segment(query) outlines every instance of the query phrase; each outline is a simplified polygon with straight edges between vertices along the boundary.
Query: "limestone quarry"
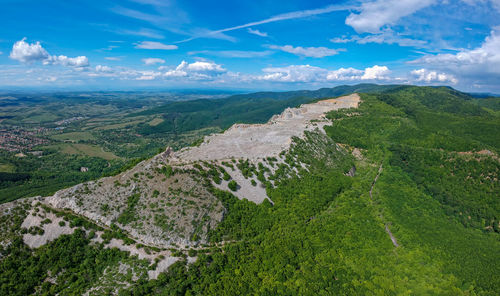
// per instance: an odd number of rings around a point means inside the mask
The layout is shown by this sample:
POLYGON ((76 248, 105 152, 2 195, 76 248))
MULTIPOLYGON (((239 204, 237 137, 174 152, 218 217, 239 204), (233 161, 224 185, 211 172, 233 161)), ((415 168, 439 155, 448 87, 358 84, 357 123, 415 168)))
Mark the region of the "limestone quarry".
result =
MULTIPOLYGON (((196 147, 187 147, 175 152, 169 148, 152 158, 141 162, 133 168, 118 175, 84 183, 59 191, 52 196, 29 199, 32 206, 23 223, 26 229, 41 224, 44 233, 39 235, 28 233, 24 235, 25 242, 31 247, 38 247, 62 234, 72 233, 72 229, 62 222, 62 218, 51 213, 34 212, 37 207, 44 206, 60 211, 69 212, 107 229, 119 229, 138 244, 162 249, 157 254, 169 255, 158 264, 158 270, 152 273, 151 277, 157 276, 157 272, 176 261, 165 249, 170 248, 184 249, 206 243, 208 234, 223 218, 226 210, 221 202, 213 193, 211 187, 230 192, 240 199, 247 199, 255 203, 272 202, 266 194, 266 186, 271 186, 276 179, 275 175, 284 170, 286 176, 297 171, 297 167, 289 166, 284 159, 295 138, 302 138, 306 132, 324 133, 323 126, 329 122, 324 115, 329 111, 346 108, 356 108, 361 100, 357 93, 339 98, 324 100, 294 108, 288 108, 279 115, 275 115, 266 124, 235 124, 223 133, 205 137, 203 143, 196 147), (230 189, 231 181, 236 188, 230 189)), ((134 253, 141 254, 134 245, 124 244, 114 237, 111 245, 134 253)), ((97 233, 96 241, 101 241, 102 231, 97 233)), ((298 163, 299 167, 308 168, 304 163, 298 163)), ((7 210, 8 204, 1 207, 7 210)), ((2 215, 9 213, 4 209, 2 215)))

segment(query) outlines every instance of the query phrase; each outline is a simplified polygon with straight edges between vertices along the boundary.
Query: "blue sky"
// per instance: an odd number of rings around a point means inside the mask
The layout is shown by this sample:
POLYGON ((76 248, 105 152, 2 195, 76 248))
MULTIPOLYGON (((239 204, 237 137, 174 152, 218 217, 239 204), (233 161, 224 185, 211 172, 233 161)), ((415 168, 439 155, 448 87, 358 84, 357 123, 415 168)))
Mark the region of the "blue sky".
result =
POLYGON ((500 92, 500 0, 447 0, 289 1, 255 0, 251 1, 98 0, 47 1, 43 0, 0 0, 2 25, 0 32, 0 88, 7 89, 39 88, 44 89, 106 90, 200 88, 285 90, 289 89, 314 88, 363 82, 432 85, 449 85, 461 90, 477 92, 500 92))

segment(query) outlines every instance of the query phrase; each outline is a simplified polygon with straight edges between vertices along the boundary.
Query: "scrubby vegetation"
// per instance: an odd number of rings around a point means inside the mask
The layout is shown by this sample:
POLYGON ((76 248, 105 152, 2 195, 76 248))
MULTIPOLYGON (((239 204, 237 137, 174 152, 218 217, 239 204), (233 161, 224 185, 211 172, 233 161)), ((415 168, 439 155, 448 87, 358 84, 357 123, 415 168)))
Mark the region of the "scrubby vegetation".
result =
MULTIPOLYGON (((364 151, 362 159, 355 161, 356 175, 353 179, 344 175, 345 169, 353 164, 353 160, 341 150, 331 149, 326 156, 335 157, 338 166, 325 169, 322 161, 311 161, 311 172, 299 178, 281 179, 277 188, 267 190, 275 206, 265 202, 261 205, 238 199, 223 191, 217 194, 229 211, 224 220, 212 234, 213 241, 235 241, 221 250, 199 257, 197 262, 186 269, 180 261, 156 281, 138 283, 121 295, 176 294, 232 294, 307 295, 398 295, 410 292, 419 295, 497 295, 500 290, 500 282, 496 276, 500 271, 500 244, 493 224, 498 223, 498 191, 498 159, 488 156, 456 155, 461 151, 488 149, 497 154, 500 148, 493 136, 500 125, 499 118, 484 112, 460 95, 446 89, 404 87, 396 91, 379 95, 364 95, 358 115, 331 113, 330 117, 338 119, 327 131, 333 141, 364 151), (396 249, 383 226, 389 224, 400 245, 396 249), (370 197, 369 192, 381 162, 383 169, 370 197)), ((298 145, 294 150, 308 152, 309 139, 298 145)))
MULTIPOLYGON (((499 238, 500 188, 499 182, 500 118, 496 113, 481 107, 471 97, 448 88, 413 87, 412 86, 383 88, 379 93, 363 94, 359 109, 335 111, 327 115, 334 122, 322 132, 308 132, 301 138, 295 138, 290 150, 275 158, 264 160, 274 168, 273 174, 263 164, 253 165, 243 159, 224 163, 224 168, 207 163, 195 164, 194 169, 225 208, 225 216, 216 228, 208 230, 211 244, 197 251, 188 250, 188 256, 197 256, 197 262, 187 265, 187 260, 178 261, 155 280, 140 278, 129 286, 120 287, 119 295, 449 295, 498 295, 500 291, 500 242, 499 238), (259 206, 245 199, 239 200, 231 192, 215 189, 207 180, 223 179, 237 188, 236 182, 227 177, 225 170, 240 170, 245 177, 264 181, 272 203, 266 200, 259 206), (397 247, 390 239, 389 230, 399 242, 397 247)), ((0 259, 0 295, 23 295, 39 291, 43 294, 83 294, 106 268, 126 259, 124 253, 89 244, 89 239, 83 231, 76 231, 72 236, 65 236, 37 250, 30 250, 18 239, 11 244, 0 259), (57 276, 55 283, 44 279, 57 276)), ((159 214, 154 221, 167 231, 171 227, 170 222, 159 214)), ((124 214, 138 206, 137 200, 130 196, 124 214)), ((186 254, 174 249, 177 255, 186 258, 186 254)))

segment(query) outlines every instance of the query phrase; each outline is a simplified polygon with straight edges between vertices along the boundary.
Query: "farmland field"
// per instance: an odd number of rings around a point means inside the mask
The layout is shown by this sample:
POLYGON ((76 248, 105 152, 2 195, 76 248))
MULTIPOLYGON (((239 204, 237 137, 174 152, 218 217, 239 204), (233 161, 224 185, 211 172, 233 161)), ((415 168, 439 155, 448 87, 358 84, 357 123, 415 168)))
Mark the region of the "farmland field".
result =
POLYGON ((69 133, 64 133, 53 135, 52 138, 56 140, 69 141, 77 142, 78 141, 82 141, 95 140, 96 138, 89 132, 67 132, 69 133))

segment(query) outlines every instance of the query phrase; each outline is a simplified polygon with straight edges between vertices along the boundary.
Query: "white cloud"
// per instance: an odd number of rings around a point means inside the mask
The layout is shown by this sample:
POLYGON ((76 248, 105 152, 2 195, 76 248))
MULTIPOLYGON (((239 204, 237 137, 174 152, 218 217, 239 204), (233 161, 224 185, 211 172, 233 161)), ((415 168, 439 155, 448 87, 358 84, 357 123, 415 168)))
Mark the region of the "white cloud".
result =
POLYGON ((436 0, 376 0, 363 3, 359 9, 360 13, 359 14, 351 13, 346 19, 345 23, 355 29, 359 33, 369 32, 370 33, 379 33, 382 26, 393 24, 401 18, 412 14, 421 9, 436 3, 436 0))
POLYGON ((95 71, 98 72, 107 73, 111 73, 113 72, 112 68, 108 67, 110 66, 97 65, 95 68, 95 71))
POLYGON ((185 42, 200 38, 205 38, 209 37, 226 32, 242 29, 252 27, 263 24, 287 20, 304 18, 313 16, 318 15, 330 13, 336 11, 341 11, 350 9, 355 7, 351 6, 331 5, 325 7, 316 9, 297 11, 276 15, 266 19, 258 21, 248 23, 241 25, 235 26, 213 31, 207 31, 203 34, 195 35, 187 39, 178 42, 185 42))
POLYGON ((305 48, 300 46, 296 47, 294 47, 290 45, 280 46, 274 45, 270 45, 269 48, 283 51, 297 55, 307 57, 321 58, 326 56, 330 56, 338 54, 339 51, 335 49, 332 49, 324 47, 305 47, 305 48))
POLYGON ((142 4, 147 5, 160 6, 160 7, 164 6, 167 7, 171 5, 171 3, 170 1, 154 0, 131 0, 131 1, 142 4))
POLYGON ((98 51, 111 51, 116 48, 118 48, 121 46, 113 45, 108 45, 107 47, 99 49, 98 51))
POLYGON ((213 62, 199 61, 197 61, 193 63, 188 63, 184 61, 182 61, 180 65, 176 68, 179 70, 186 70, 196 72, 212 72, 219 73, 226 72, 226 69, 225 69, 220 65, 213 62))
POLYGON ((53 55, 55 56, 51 56, 43 61, 43 64, 46 65, 50 64, 66 66, 77 67, 85 67, 89 66, 89 62, 87 57, 85 56, 79 56, 74 58, 70 58, 66 56, 62 55, 58 56, 53 55))
POLYGON ((165 62, 165 60, 158 58, 144 58, 146 59, 142 59, 143 63, 147 65, 162 64, 166 63, 165 62))
POLYGON ((174 45, 170 45, 164 44, 160 42, 148 41, 143 41, 137 44, 136 44, 135 48, 142 49, 149 49, 168 50, 174 50, 178 48, 178 46, 174 45))
POLYGON ((66 56, 62 55, 57 56, 55 55, 51 56, 41 45, 40 42, 32 43, 30 44, 26 42, 26 38, 21 39, 23 40, 18 41, 14 44, 11 52, 9 58, 19 61, 23 63, 32 63, 37 61, 41 61, 45 65, 58 65, 74 67, 85 67, 89 66, 89 62, 87 56, 79 56, 74 58, 70 58, 66 56))
POLYGON ((308 65, 291 65, 286 67, 268 67, 261 70, 266 74, 256 77, 257 80, 261 80, 283 82, 308 82, 323 81, 328 71, 322 68, 308 65))
POLYGON ((273 67, 265 68, 262 70, 265 74, 255 77, 255 80, 263 80, 281 82, 315 82, 338 81, 353 81, 376 80, 392 80, 388 75, 392 72, 385 66, 380 66, 376 65, 372 67, 368 67, 363 70, 352 68, 340 68, 336 70, 328 70, 323 68, 307 65, 292 65, 285 67, 273 67))
POLYGON ((364 71, 350 67, 351 68, 341 68, 337 70, 331 71, 330 71, 327 76, 327 80, 343 81, 346 80, 359 80, 364 73, 364 71))
POLYGON ((375 43, 380 44, 384 43, 389 44, 397 44, 401 46, 423 47, 428 43, 425 41, 412 39, 398 34, 389 29, 387 29, 379 34, 371 34, 363 37, 356 35, 349 38, 345 37, 339 37, 330 39, 331 42, 336 43, 344 43, 355 42, 359 44, 375 43))
MULTIPOLYGON (((228 71, 222 67, 222 66, 213 62, 205 61, 197 61, 193 63, 189 63, 183 60, 175 69, 168 70, 162 75, 167 78, 180 77, 185 77, 192 80, 209 80, 228 71)), ((167 68, 160 67, 161 70, 165 70, 167 68)))
POLYGON ((496 27, 491 32, 489 36, 485 38, 485 40, 480 47, 469 50, 462 50, 454 54, 448 54, 426 55, 421 58, 411 62, 415 64, 428 65, 432 66, 433 68, 444 69, 448 72, 452 72, 463 75, 479 75, 484 74, 489 75, 491 74, 500 75, 500 27, 496 27))
POLYGON ((162 74, 161 72, 151 71, 140 71, 141 76, 137 77, 136 80, 152 80, 156 79, 156 78, 161 76, 162 74))
POLYGON ((113 31, 113 32, 124 35, 129 35, 140 36, 150 38, 159 39, 163 39, 164 37, 162 34, 155 30, 154 30, 142 28, 138 30, 121 30, 113 31))
POLYGON ((329 71, 327 76, 327 80, 333 81, 358 80, 387 80, 391 79, 388 75, 392 72, 385 66, 380 66, 376 65, 372 67, 368 67, 363 70, 356 69, 351 67, 349 68, 341 68, 337 70, 329 71))
POLYGON ((420 82, 433 83, 438 82, 440 83, 449 82, 455 85, 458 81, 454 76, 449 74, 443 73, 439 73, 435 71, 431 71, 423 68, 422 69, 416 70, 411 71, 411 75, 412 75, 415 81, 420 82))
POLYGON ((483 5, 489 2, 493 8, 499 12, 500 12, 500 0, 463 0, 461 1, 471 6, 482 5, 483 5))
POLYGON ((242 51, 236 50, 216 51, 204 50, 202 51, 196 51, 188 52, 189 55, 207 55, 220 57, 241 58, 252 58, 268 56, 274 52, 269 50, 263 51, 242 51))
POLYGON ((25 63, 30 63, 38 61, 42 61, 49 58, 49 54, 41 45, 39 41, 30 44, 26 42, 24 37, 23 39, 14 43, 12 50, 9 57, 20 62, 25 63))
POLYGON ((366 68, 365 69, 363 76, 360 78, 363 80, 382 80, 389 79, 388 75, 390 74, 390 70, 385 66, 380 66, 376 65, 372 67, 366 68))
POLYGON ((266 32, 262 32, 257 29, 248 28, 248 30, 247 28, 248 33, 256 35, 262 37, 268 37, 268 33, 266 32))
POLYGON ((121 57, 104 57, 104 59, 114 61, 120 61, 121 59, 121 57))

